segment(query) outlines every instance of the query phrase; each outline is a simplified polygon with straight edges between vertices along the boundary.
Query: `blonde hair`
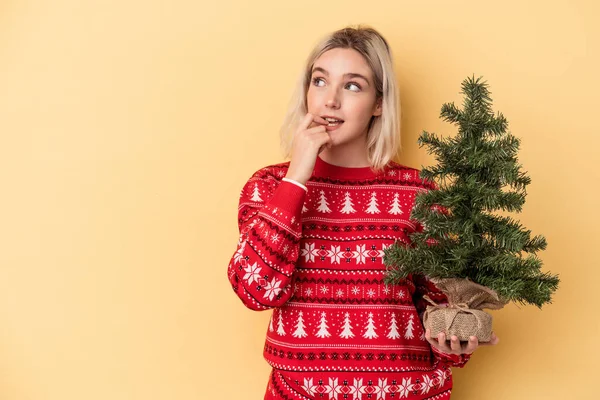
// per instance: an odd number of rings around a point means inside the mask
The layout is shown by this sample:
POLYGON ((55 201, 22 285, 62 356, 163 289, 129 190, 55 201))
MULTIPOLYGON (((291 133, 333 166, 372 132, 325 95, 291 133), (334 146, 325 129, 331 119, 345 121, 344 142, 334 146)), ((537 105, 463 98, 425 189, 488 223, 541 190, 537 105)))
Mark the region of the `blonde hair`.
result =
POLYGON ((381 170, 400 152, 400 105, 399 90, 394 71, 391 49, 383 36, 374 29, 363 25, 357 25, 356 27, 348 26, 323 37, 308 56, 303 70, 299 77, 280 130, 281 146, 285 158, 290 158, 293 134, 308 111, 306 98, 308 89, 311 82, 312 69, 316 60, 325 52, 335 48, 354 49, 362 55, 373 72, 376 91, 376 100, 382 99, 382 114, 378 116, 373 116, 369 124, 367 136, 368 158, 372 169, 381 170))

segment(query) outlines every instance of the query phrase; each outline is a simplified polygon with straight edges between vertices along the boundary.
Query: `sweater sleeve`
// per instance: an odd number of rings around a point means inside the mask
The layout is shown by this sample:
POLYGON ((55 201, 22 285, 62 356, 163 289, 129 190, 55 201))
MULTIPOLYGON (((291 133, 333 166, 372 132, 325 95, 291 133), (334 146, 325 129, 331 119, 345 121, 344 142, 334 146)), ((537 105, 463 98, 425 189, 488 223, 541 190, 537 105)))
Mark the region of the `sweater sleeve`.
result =
POLYGON ((228 278, 234 291, 247 308, 258 311, 279 307, 289 300, 293 293, 291 289, 293 275, 299 252, 299 243, 302 231, 301 213, 306 195, 306 190, 293 182, 277 178, 268 167, 256 172, 245 184, 240 195, 238 213, 239 238, 237 248, 228 265, 228 278))
MULTIPOLYGON (((422 322, 423 316, 427 306, 431 304, 424 299, 425 294, 437 304, 448 304, 447 296, 440 290, 423 274, 415 274, 410 278, 415 286, 415 291, 413 295, 413 303, 422 322)), ((463 368, 472 355, 470 354, 463 354, 459 355, 443 353, 431 346, 435 359, 448 364, 452 367, 463 368)), ((425 229, 419 221, 415 221, 415 231, 421 232, 425 229)), ((447 215, 448 211, 444 206, 436 205, 438 211, 447 215)), ((429 239, 425 242, 432 246, 437 244, 436 239, 429 239)), ((437 191, 438 187, 435 182, 431 182, 433 189, 437 191)))

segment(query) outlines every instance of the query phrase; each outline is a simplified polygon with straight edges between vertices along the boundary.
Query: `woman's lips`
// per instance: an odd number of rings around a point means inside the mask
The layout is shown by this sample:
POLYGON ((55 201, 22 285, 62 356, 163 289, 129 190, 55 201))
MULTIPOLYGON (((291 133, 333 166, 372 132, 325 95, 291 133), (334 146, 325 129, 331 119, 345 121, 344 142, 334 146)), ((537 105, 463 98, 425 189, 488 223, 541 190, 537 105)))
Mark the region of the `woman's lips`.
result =
POLYGON ((340 122, 332 126, 328 124, 329 125, 324 125, 326 129, 326 131, 333 131, 339 128, 343 123, 343 121, 340 122))

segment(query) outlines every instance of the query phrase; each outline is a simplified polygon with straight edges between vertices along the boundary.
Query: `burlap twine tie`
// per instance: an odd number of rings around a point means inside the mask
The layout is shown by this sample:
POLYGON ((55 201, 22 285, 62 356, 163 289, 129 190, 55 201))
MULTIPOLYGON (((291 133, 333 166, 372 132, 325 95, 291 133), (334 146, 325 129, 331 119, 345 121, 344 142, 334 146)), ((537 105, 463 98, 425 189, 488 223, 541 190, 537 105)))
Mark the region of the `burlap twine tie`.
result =
POLYGON ((480 342, 487 342, 491 341, 492 323, 492 316, 481 310, 483 308, 498 309, 503 307, 507 302, 499 298, 497 294, 489 288, 477 284, 468 280, 451 278, 453 279, 431 280, 448 298, 448 305, 443 307, 439 305, 428 296, 424 294, 423 299, 430 303, 423 315, 423 321, 424 327, 430 329, 431 337, 436 337, 440 332, 444 332, 447 338, 456 335, 460 341, 468 341, 471 336, 476 336, 480 342))

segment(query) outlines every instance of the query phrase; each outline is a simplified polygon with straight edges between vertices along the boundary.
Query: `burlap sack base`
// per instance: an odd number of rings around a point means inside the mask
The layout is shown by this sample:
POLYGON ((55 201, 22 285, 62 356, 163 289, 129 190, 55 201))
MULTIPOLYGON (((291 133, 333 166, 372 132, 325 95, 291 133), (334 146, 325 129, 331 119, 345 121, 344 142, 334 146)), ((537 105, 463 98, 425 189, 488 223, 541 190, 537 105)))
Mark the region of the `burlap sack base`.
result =
POLYGON ((431 337, 435 338, 440 332, 444 332, 448 340, 455 334, 461 341, 468 341, 471 336, 476 336, 480 342, 485 343, 491 341, 492 323, 492 316, 481 310, 485 308, 497 310, 502 308, 509 302, 505 299, 501 298, 494 290, 476 283, 467 279, 455 278, 448 278, 444 279, 431 279, 432 283, 447 296, 448 306, 439 306, 425 294, 424 299, 430 303, 423 316, 424 327, 430 329, 431 337))
POLYGON ((430 334, 432 338, 436 338, 440 332, 445 333, 447 341, 454 335, 458 337, 459 341, 468 341, 471 336, 477 336, 479 343, 491 341, 492 325, 492 316, 481 310, 476 310, 470 309, 468 314, 459 309, 448 307, 442 307, 428 306, 423 315, 423 323, 425 328, 430 330, 430 334))

